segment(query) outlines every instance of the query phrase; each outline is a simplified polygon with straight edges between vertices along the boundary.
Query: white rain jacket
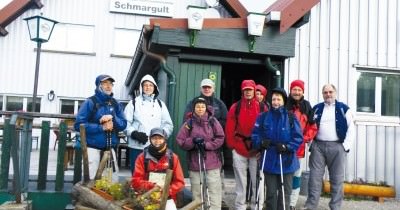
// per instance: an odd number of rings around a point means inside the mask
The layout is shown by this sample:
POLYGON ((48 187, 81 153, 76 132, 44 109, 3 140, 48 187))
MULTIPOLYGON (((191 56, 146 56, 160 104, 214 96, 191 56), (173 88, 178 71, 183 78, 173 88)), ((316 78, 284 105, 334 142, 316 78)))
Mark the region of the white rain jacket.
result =
POLYGON ((173 124, 167 107, 164 102, 157 98, 158 94, 159 94, 158 87, 154 79, 151 75, 146 75, 141 79, 140 86, 140 95, 135 98, 135 105, 132 104, 132 100, 126 105, 124 112, 127 119, 127 125, 125 133, 128 137, 128 146, 131 148, 143 150, 147 146, 150 144, 149 139, 146 144, 142 144, 138 141, 131 138, 131 133, 135 131, 147 133, 146 134, 148 137, 151 129, 157 127, 164 129, 168 136, 172 133, 173 129, 173 124), (153 95, 149 96, 144 95, 142 85, 144 81, 149 81, 153 83, 155 87, 153 95), (159 100, 162 106, 160 108, 159 100))

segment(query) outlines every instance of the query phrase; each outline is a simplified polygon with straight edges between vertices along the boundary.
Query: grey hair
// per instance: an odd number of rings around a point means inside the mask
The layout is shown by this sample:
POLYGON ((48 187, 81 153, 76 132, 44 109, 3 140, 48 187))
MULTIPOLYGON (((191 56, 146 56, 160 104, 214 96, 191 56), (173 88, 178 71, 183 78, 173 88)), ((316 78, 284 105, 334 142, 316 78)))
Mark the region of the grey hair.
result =
POLYGON ((332 84, 325 84, 322 88, 322 92, 323 92, 325 88, 329 86, 333 88, 335 92, 337 91, 335 86, 332 84))

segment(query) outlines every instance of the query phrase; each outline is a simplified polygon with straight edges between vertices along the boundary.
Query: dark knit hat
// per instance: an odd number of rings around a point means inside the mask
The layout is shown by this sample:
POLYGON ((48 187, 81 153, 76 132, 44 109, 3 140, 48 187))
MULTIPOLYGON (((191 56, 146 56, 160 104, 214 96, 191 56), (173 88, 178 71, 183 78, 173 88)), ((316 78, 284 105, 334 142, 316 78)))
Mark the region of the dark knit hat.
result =
POLYGON ((300 80, 296 80, 292 81, 292 82, 290 86, 290 90, 292 90, 292 88, 296 87, 296 86, 302 89, 304 93, 304 81, 300 80))
POLYGON ((192 104, 193 106, 193 111, 195 106, 196 106, 196 104, 200 103, 204 103, 207 107, 208 103, 207 105, 207 100, 205 98, 201 97, 198 97, 194 99, 192 104))
POLYGON ((281 95, 284 101, 284 104, 288 103, 287 102, 287 95, 286 91, 282 88, 275 88, 270 92, 273 94, 277 94, 281 95))

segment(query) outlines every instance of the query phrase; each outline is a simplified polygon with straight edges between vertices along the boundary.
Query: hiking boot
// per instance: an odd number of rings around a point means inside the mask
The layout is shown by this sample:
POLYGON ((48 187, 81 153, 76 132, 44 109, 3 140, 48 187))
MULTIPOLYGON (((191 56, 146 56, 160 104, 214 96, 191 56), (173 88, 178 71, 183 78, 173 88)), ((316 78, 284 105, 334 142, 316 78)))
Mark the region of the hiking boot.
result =
POLYGON ((297 209, 293 206, 290 206, 289 209, 291 210, 295 210, 297 209))
POLYGON ((229 206, 224 202, 226 201, 222 201, 221 204, 221 210, 229 210, 229 206))

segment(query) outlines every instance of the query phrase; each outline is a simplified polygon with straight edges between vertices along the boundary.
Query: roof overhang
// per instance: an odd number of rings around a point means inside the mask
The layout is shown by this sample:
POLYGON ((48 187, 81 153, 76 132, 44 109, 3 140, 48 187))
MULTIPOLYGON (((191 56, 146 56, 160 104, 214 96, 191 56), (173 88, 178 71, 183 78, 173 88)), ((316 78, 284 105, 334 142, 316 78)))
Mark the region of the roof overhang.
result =
POLYGON ((5 28, 8 25, 22 14, 27 10, 33 8, 40 8, 44 7, 40 0, 15 0, 10 2, 10 3, 0 10, 0 36, 6 36, 8 33, 5 28))

